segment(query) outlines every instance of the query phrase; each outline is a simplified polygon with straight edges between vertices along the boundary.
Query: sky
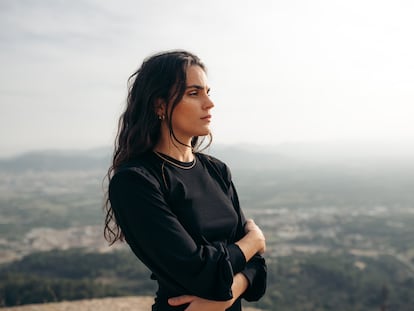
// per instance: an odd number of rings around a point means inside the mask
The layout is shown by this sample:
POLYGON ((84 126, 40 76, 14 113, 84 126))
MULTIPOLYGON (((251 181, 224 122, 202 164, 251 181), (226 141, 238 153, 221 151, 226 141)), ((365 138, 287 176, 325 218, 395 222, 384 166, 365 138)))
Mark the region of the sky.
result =
POLYGON ((234 0, 175 0, 132 1, 68 0, 1 0, 0 5, 0 156, 8 156, 31 150, 50 149, 81 149, 112 145, 115 136, 118 118, 125 104, 128 77, 139 67, 144 58, 156 52, 173 49, 186 49, 197 54, 207 66, 212 98, 214 102, 212 129, 215 142, 227 144, 277 144, 289 142, 358 141, 404 141, 414 145, 414 19, 414 2, 409 0, 343 0, 260 0, 256 1, 234 0))

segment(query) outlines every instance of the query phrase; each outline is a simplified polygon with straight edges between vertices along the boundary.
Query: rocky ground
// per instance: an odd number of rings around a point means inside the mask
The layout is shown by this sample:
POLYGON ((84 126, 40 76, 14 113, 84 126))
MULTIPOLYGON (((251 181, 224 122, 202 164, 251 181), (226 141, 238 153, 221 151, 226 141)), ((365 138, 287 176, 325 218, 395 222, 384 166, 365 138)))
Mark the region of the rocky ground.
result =
MULTIPOLYGON (((1 311, 150 311, 153 301, 153 297, 119 297, 115 298, 109 298, 85 300, 65 302, 41 304, 36 304, 14 307, 0 308, 1 311)), ((260 311, 260 310, 252 308, 244 308, 243 311, 260 311)))

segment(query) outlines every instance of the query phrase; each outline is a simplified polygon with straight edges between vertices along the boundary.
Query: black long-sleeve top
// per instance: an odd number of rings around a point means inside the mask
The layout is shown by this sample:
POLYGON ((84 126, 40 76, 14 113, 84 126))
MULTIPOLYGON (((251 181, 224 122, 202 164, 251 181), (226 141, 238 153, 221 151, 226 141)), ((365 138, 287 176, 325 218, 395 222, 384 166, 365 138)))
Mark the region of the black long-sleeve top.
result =
MULTIPOLYGON (((110 182, 109 197, 117 221, 130 247, 135 254, 153 273, 152 277, 158 281, 159 286, 153 310, 166 311, 184 310, 185 306, 173 307, 168 305, 167 299, 185 294, 197 296, 213 300, 227 300, 232 298, 231 287, 235 273, 244 273, 250 285, 242 297, 249 301, 257 300, 264 294, 266 287, 266 266, 263 258, 257 255, 247 262, 239 247, 234 243, 244 236, 245 219, 239 205, 238 197, 231 179, 230 171, 224 163, 212 157, 199 153, 195 154, 195 163, 181 162, 167 156, 150 152, 127 164, 116 171, 110 182)), ((239 298, 228 311, 241 311, 241 303, 239 298)))

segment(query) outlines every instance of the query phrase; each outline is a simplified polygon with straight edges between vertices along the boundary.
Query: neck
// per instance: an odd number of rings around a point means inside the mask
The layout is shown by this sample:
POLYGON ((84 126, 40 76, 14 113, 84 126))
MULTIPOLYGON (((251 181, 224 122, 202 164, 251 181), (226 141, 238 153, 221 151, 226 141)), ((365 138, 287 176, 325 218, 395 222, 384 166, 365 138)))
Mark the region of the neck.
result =
POLYGON ((194 160, 194 157, 191 146, 191 140, 189 141, 181 142, 188 144, 187 146, 175 141, 174 142, 172 137, 171 139, 164 140, 166 139, 160 139, 160 140, 155 147, 154 150, 155 151, 165 154, 179 161, 184 162, 190 162, 194 160))

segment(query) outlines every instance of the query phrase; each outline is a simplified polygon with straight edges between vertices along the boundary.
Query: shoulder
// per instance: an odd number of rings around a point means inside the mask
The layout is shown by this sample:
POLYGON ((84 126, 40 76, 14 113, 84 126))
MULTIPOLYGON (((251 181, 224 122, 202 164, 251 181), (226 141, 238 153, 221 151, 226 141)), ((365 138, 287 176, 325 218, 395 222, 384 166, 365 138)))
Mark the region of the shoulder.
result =
POLYGON ((116 185, 122 184, 122 185, 134 183, 136 184, 138 183, 151 184, 155 186, 159 187, 160 175, 159 170, 159 166, 154 160, 151 156, 146 154, 125 163, 116 169, 110 181, 110 187, 116 185))
POLYGON ((199 161, 203 163, 206 167, 214 170, 224 178, 225 180, 230 181, 231 179, 231 173, 229 168, 226 163, 213 156, 202 153, 196 153, 196 155, 199 161))
POLYGON ((222 161, 215 157, 204 153, 199 152, 195 153, 195 154, 200 161, 204 163, 206 163, 217 166, 219 168, 223 169, 227 169, 227 165, 222 161))

